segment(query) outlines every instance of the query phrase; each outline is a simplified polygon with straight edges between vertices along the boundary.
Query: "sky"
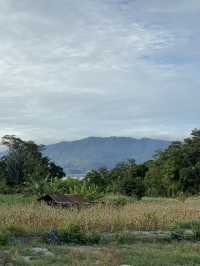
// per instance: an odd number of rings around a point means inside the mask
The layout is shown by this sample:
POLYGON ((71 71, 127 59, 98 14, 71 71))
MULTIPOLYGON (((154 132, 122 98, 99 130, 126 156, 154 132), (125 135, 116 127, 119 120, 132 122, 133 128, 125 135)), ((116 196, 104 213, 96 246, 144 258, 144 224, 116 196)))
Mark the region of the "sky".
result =
POLYGON ((7 134, 14 134, 25 139, 31 139, 44 144, 67 140, 73 140, 91 136, 127 136, 139 138, 145 137, 176 140, 187 136, 193 128, 199 128, 200 96, 200 0, 192 0, 66 0, 0 0, 0 136, 7 134))

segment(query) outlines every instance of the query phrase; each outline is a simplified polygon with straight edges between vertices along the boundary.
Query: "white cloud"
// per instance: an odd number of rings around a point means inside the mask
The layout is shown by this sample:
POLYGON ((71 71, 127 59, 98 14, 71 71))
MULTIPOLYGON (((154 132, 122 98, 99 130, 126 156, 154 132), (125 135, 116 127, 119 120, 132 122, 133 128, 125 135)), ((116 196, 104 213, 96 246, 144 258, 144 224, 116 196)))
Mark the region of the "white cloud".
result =
POLYGON ((199 1, 171 1, 165 2, 156 0, 146 1, 130 1, 84 0, 62 0, 58 1, 50 0, 0 0, 0 79, 1 83, 0 94, 0 121, 3 132, 7 131, 28 138, 32 138, 40 142, 51 142, 63 139, 70 139, 79 138, 90 135, 118 135, 162 137, 174 138, 181 137, 188 132, 188 128, 198 127, 198 116, 199 108, 198 99, 200 95, 198 74, 197 70, 199 66, 198 27, 200 7, 199 1))

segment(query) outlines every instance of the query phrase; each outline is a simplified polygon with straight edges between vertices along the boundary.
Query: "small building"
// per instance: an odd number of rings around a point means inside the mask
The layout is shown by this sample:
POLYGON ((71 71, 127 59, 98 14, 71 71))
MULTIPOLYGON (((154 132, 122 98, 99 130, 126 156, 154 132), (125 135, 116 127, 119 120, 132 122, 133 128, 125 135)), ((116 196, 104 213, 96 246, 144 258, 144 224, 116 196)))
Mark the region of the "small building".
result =
POLYGON ((42 202, 46 202, 48 205, 53 206, 71 207, 78 207, 82 205, 88 205, 89 203, 89 201, 83 197, 79 195, 71 194, 53 193, 52 193, 45 195, 38 199, 38 201, 42 202))

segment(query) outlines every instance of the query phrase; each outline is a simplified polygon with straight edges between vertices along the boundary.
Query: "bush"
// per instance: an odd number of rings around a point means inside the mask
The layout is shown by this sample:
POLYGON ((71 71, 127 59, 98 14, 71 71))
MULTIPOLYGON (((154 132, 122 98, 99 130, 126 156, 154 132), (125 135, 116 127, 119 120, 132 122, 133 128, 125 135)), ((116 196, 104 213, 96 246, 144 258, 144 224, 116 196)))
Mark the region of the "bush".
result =
POLYGON ((129 233, 125 231, 123 232, 121 232, 115 235, 115 241, 119 244, 130 244, 134 242, 135 240, 135 236, 134 236, 129 233))
POLYGON ((21 236, 26 235, 26 231, 22 226, 16 225, 9 225, 11 226, 7 227, 7 231, 13 236, 21 236))
POLYGON ((118 194, 116 195, 108 195, 103 198, 102 202, 106 204, 109 204, 115 206, 125 206, 125 205, 133 202, 134 200, 135 202, 135 198, 122 195, 118 194))
POLYGON ((173 226, 172 229, 171 237, 174 239, 180 240, 185 238, 184 236, 184 232, 186 232, 186 230, 191 230, 191 238, 195 240, 200 240, 200 221, 198 220, 195 220, 191 221, 180 221, 173 226))
POLYGON ((50 231, 47 236, 47 243, 54 244, 60 244, 61 240, 61 238, 57 230, 52 230, 54 231, 50 231))
POLYGON ((180 241, 184 239, 184 230, 180 229, 175 229, 177 230, 172 231, 170 236, 171 240, 175 240, 180 241))
POLYGON ((80 226, 71 224, 66 228, 61 231, 61 240, 64 242, 68 243, 85 244, 87 243, 87 240, 85 235, 82 230, 80 226))
POLYGON ((178 230, 182 229, 180 230, 184 230, 193 229, 191 228, 192 222, 193 221, 187 221, 188 220, 184 221, 179 221, 174 224, 171 229, 173 231, 178 230))
POLYGON ((183 232, 187 230, 191 230, 193 235, 194 240, 200 240, 200 220, 195 220, 191 221, 180 221, 175 224, 171 229, 173 234, 177 234, 178 232, 179 236, 181 232, 183 232))
POLYGON ((8 194, 13 191, 12 190, 6 183, 5 180, 1 180, 3 181, 0 181, 0 190, 2 194, 8 194))
POLYGON ((55 230, 48 233, 47 240, 50 243, 55 244, 66 243, 81 244, 85 245, 90 244, 97 244, 100 242, 101 238, 100 234, 99 234, 95 232, 86 233, 82 230, 80 226, 72 224, 70 225, 64 229, 59 230, 55 230))
POLYGON ((113 198, 113 205, 120 206, 125 206, 128 202, 127 198, 122 196, 117 196, 119 197, 113 198))
POLYGON ((9 239, 10 235, 9 231, 5 230, 1 230, 3 231, 0 231, 0 245, 4 245, 8 244, 9 239))
POLYGON ((90 232, 92 233, 88 233, 86 236, 87 240, 87 244, 92 244, 90 245, 95 244, 99 244, 101 240, 101 235, 99 233, 95 232, 90 232))

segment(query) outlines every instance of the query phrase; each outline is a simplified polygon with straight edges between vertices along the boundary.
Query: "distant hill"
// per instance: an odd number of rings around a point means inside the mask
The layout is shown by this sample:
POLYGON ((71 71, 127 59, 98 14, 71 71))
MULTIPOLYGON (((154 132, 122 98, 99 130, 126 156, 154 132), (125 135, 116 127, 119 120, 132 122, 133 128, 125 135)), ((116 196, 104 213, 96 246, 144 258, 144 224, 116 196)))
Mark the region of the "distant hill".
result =
POLYGON ((80 176, 84 175, 88 171, 92 169, 97 169, 104 166, 111 168, 115 166, 119 162, 129 159, 135 159, 139 163, 152 159, 154 154, 158 150, 163 150, 169 146, 170 142, 162 140, 152 139, 145 138, 139 139, 124 137, 109 137, 105 138, 97 137, 91 137, 76 141, 68 141, 50 145, 46 146, 45 154, 52 160, 58 164, 63 167, 67 175, 80 176))

